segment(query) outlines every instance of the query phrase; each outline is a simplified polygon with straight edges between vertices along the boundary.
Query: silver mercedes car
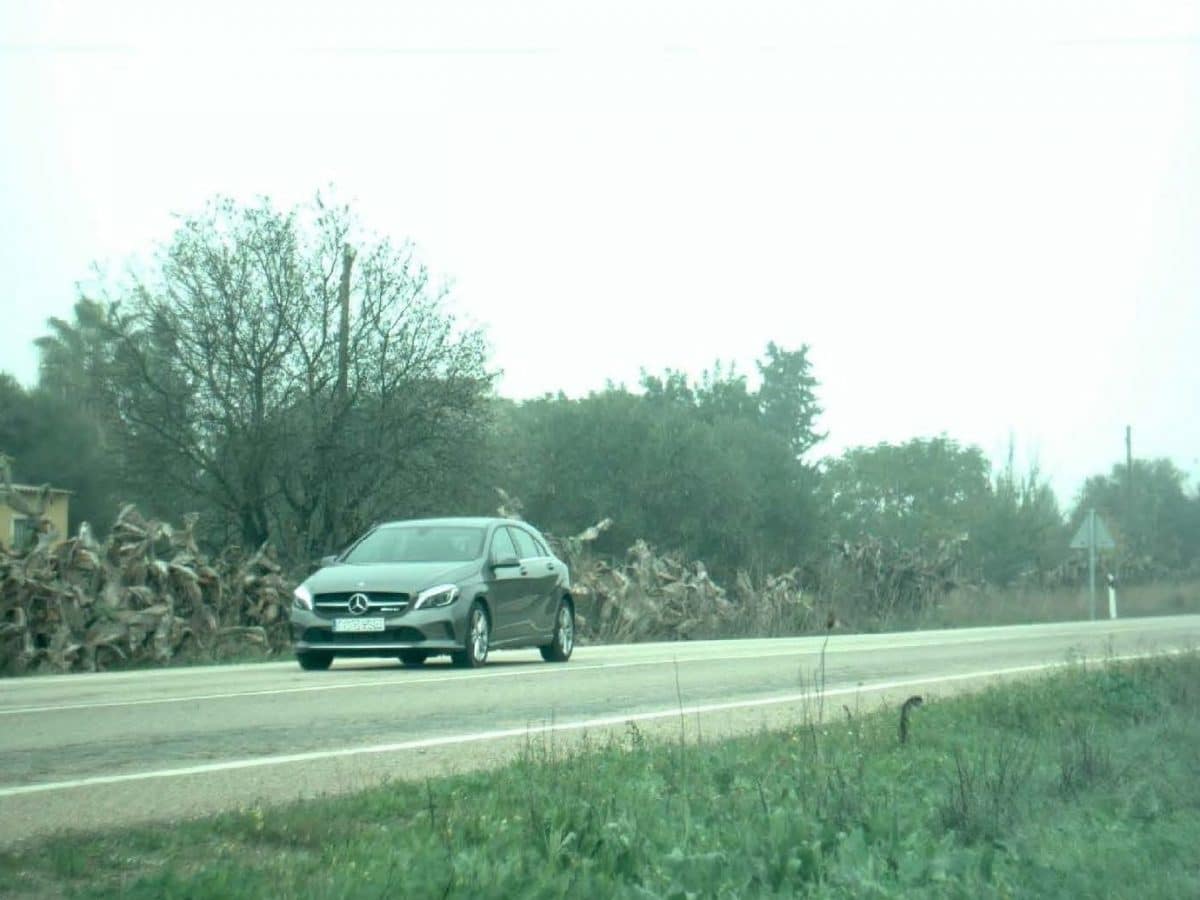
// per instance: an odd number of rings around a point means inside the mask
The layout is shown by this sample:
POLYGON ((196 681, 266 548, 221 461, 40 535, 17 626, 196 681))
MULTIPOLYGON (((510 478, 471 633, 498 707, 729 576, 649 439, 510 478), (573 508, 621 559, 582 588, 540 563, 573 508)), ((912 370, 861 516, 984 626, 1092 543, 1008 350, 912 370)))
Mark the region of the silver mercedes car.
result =
POLYGON ((407 666, 419 666, 432 656, 448 654, 456 665, 473 668, 485 664, 490 648, 538 647, 545 661, 566 662, 573 650, 575 613, 567 565, 554 555, 542 534, 523 521, 488 518, 445 518, 391 522, 374 527, 338 556, 327 558, 318 570, 295 589, 290 614, 294 649, 300 666, 307 670, 328 669, 335 657, 396 657, 407 666))

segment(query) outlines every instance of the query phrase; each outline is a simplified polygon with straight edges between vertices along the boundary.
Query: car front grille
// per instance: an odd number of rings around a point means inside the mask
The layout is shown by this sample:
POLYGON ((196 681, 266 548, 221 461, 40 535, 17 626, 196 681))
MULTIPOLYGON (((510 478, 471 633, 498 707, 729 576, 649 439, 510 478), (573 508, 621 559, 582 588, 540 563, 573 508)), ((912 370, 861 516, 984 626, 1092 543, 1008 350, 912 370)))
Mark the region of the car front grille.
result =
POLYGON ((368 646, 391 643, 417 643, 425 640, 425 635, 419 629, 408 627, 397 627, 378 632, 361 633, 357 632, 343 633, 336 633, 328 629, 320 628, 310 628, 305 630, 301 640, 311 645, 336 643, 368 646))
POLYGON ((314 608, 316 612, 327 615, 332 614, 345 615, 349 613, 349 598, 361 592, 368 598, 368 608, 361 614, 366 615, 373 613, 403 611, 408 607, 410 595, 406 593, 385 592, 347 591, 348 592, 322 593, 314 596, 314 608))

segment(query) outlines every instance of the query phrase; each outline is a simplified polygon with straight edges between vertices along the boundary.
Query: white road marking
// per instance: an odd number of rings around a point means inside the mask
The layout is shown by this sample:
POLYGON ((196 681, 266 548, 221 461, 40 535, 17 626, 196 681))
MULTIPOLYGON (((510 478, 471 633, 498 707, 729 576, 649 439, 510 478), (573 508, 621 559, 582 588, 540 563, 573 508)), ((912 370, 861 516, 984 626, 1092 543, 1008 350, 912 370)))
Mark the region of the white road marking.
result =
MULTIPOLYGON (((366 687, 420 686, 434 683, 522 676, 553 675, 565 676, 575 672, 700 662, 707 663, 792 656, 815 656, 862 652, 872 650, 897 650, 946 645, 944 641, 922 641, 877 647, 860 645, 804 648, 800 647, 775 651, 703 656, 694 655, 632 660, 623 662, 583 664, 576 663, 563 666, 532 666, 514 670, 494 669, 462 674, 381 679, 306 685, 293 687, 136 699, 18 707, 0 709, 0 716, 27 715, 97 709, 133 707, 341 690, 366 687)), ((983 637, 961 637, 954 645, 997 642, 1008 640, 1031 640, 1050 635, 1015 634, 983 637)))
POLYGON ((563 667, 533 667, 516 670, 499 670, 439 676, 345 682, 295 687, 119 701, 98 701, 85 703, 0 709, 0 716, 102 708, 153 705, 299 693, 330 691, 367 687, 417 686, 443 682, 557 674, 561 676, 575 672, 670 664, 674 662, 706 662, 796 655, 797 651, 748 654, 718 657, 628 661, 614 663, 576 664, 563 667))
MULTIPOLYGON (((835 642, 862 642, 856 649, 870 649, 876 645, 891 647, 909 646, 912 638, 925 639, 919 646, 942 644, 945 638, 961 638, 965 634, 975 634, 974 641, 1015 637, 1047 637, 1069 631, 1080 634, 1113 633, 1150 628, 1164 631, 1180 622, 1193 626, 1198 618, 1190 613, 1173 616, 1132 617, 1114 620, 1044 622, 1032 624, 933 629, 863 634, 840 632, 832 635, 835 642)), ((85 682, 92 687, 113 685, 121 682, 195 678, 244 672, 263 673, 295 668, 295 661, 276 661, 173 666, 118 671, 21 676, 0 679, 0 694, 39 689, 51 685, 85 682)), ((693 647, 753 645, 774 647, 824 641, 824 635, 808 635, 801 637, 762 638, 732 638, 682 642, 670 641, 577 646, 577 655, 616 651, 656 652, 679 646, 693 647)))
MULTIPOLYGON (((0 787, 0 798, 45 792, 157 779, 209 774, 330 759, 390 753, 483 742, 532 735, 602 728, 629 723, 705 714, 732 710, 757 708, 816 699, 818 694, 809 691, 754 699, 695 705, 640 713, 626 713, 574 721, 427 738, 387 744, 353 747, 260 757, 182 767, 7 787, 0 787)), ((830 697, 1041 671, 1068 666, 1070 662, 1053 662, 938 676, 929 676, 861 684, 847 687, 827 689, 820 694, 830 697)), ((1144 658, 1155 654, 1142 653, 1108 657, 1112 661, 1144 658)))

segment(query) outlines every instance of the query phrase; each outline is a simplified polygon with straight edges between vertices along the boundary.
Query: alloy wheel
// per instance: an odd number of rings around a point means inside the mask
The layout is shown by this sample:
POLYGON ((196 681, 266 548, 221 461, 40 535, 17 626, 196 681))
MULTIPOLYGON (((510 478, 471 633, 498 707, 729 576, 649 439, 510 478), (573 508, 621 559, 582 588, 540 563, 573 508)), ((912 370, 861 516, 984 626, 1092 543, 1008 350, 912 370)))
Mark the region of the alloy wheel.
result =
POLYGON ((488 623, 487 618, 482 609, 476 608, 472 614, 470 639, 472 647, 472 654, 478 665, 485 661, 488 653, 489 645, 488 623))
POLYGON ((558 644, 563 656, 569 656, 573 649, 574 631, 574 623, 570 608, 564 602, 560 607, 558 619, 558 644))

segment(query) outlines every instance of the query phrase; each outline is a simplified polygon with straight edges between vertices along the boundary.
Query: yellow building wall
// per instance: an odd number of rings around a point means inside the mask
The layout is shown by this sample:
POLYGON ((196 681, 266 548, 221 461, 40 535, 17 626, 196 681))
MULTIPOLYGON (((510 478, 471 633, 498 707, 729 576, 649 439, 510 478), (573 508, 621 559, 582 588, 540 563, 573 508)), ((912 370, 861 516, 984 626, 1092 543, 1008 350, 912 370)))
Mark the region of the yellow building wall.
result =
MULTIPOLYGON (((69 509, 70 495, 65 493, 52 493, 50 499, 46 515, 60 538, 68 537, 69 509)), ((14 532, 14 520, 25 517, 21 514, 16 512, 4 502, 0 500, 0 545, 11 549, 14 532)), ((22 492, 22 499, 27 498, 32 501, 35 495, 22 492)))

